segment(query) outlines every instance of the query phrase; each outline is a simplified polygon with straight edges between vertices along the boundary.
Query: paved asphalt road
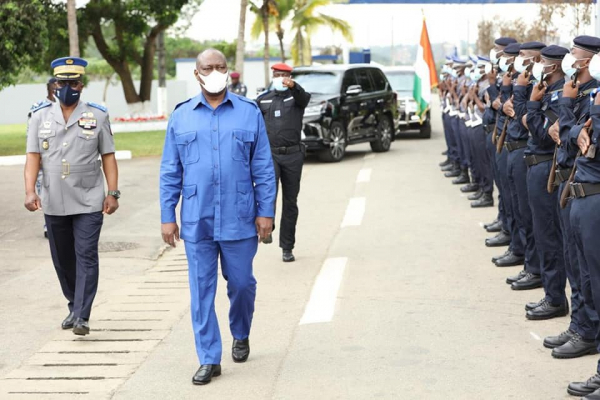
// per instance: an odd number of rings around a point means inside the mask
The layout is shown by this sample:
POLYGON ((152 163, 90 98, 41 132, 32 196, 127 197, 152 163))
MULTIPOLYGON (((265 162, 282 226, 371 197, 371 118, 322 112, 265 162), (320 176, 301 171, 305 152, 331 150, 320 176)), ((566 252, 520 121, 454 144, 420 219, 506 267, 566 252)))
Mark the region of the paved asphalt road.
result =
MULTIPOLYGON (((194 387, 190 381, 198 366, 193 343, 188 309, 168 324, 168 333, 110 395, 115 399, 458 399, 567 399, 566 386, 571 380, 586 379, 594 372, 597 356, 571 360, 554 360, 539 339, 566 329, 568 318, 537 322, 525 320, 523 304, 541 298, 543 291, 513 292, 504 282, 505 277, 518 272, 519 268, 494 268, 489 259, 505 249, 487 249, 483 244, 486 234, 480 224, 493 220, 495 209, 471 210, 465 197, 440 174, 438 165, 444 145, 440 121, 436 116, 432 140, 403 138, 393 143, 390 153, 372 154, 368 145, 351 146, 347 158, 339 164, 322 164, 310 158, 305 167, 300 198, 300 215, 296 263, 282 264, 277 245, 261 245, 254 265, 259 288, 248 363, 235 365, 230 359, 230 336, 227 325, 227 300, 222 278, 216 304, 224 340, 223 374, 206 387, 194 387)), ((42 233, 41 213, 30 214, 23 208, 22 167, 1 167, 0 191, 3 195, 0 226, 0 378, 15 372, 56 334, 66 311, 42 233)), ((149 272, 161 251, 157 194, 158 158, 120 162, 122 198, 119 213, 106 218, 102 236, 101 281, 96 303, 99 308, 117 294, 125 282, 149 272)), ((33 400, 46 397, 22 395, 33 400)), ((184 284, 179 294, 188 293, 184 284)))

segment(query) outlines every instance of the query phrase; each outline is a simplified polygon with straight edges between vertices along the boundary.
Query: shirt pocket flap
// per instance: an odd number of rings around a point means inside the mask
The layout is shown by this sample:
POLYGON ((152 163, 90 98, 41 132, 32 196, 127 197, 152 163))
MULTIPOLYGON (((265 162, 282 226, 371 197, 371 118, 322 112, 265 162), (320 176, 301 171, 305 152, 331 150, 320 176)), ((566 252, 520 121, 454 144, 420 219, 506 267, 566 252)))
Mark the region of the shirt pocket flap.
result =
POLYGON ((195 195, 196 195, 197 187, 196 185, 185 185, 187 186, 183 186, 182 194, 184 198, 188 199, 195 195))
POLYGON ((90 140, 88 139, 93 139, 97 138, 97 135, 95 131, 93 130, 88 130, 82 129, 77 132, 77 136, 83 139, 90 140))
POLYGON ((238 140, 245 143, 251 143, 255 141, 255 139, 254 132, 250 131, 242 130, 234 130, 233 133, 234 137, 238 140))
POLYGON ((187 145, 192 142, 196 139, 196 131, 190 131, 192 132, 176 133, 175 136, 175 140, 178 145, 187 145))
POLYGON ((50 129, 45 129, 43 128, 38 130, 38 137, 42 139, 48 138, 56 136, 56 130, 50 129))
POLYGON ((237 182, 237 192, 240 193, 245 194, 252 193, 253 189, 252 184, 251 182, 237 182))

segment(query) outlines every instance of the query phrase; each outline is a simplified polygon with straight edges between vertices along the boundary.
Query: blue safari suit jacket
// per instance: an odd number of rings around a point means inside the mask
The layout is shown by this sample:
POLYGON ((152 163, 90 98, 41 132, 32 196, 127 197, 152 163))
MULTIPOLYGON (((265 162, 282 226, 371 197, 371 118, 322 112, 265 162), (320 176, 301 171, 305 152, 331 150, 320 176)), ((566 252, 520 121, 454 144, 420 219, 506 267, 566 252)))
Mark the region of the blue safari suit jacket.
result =
POLYGON ((275 176, 270 147, 263 117, 258 107, 253 101, 226 91, 224 101, 214 110, 201 94, 176 106, 168 124, 160 170, 160 199, 162 223, 176 222, 175 210, 181 196, 181 239, 192 242, 203 240, 226 241, 247 239, 257 234, 255 223, 256 217, 273 217, 276 194, 275 176))

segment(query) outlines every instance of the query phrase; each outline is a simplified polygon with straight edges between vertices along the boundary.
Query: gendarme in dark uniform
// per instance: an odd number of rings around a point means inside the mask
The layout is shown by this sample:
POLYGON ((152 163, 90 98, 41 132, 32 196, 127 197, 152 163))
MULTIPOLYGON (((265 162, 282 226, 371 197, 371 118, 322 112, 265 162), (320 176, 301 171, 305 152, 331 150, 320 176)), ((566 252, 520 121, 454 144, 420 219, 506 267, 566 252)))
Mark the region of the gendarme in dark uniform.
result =
POLYGON ((301 141, 302 122, 305 108, 310 100, 310 94, 305 92, 303 88, 291 79, 291 67, 282 63, 272 65, 273 73, 273 89, 259 96, 257 102, 265 120, 266 127, 270 142, 277 182, 281 181, 283 207, 280 228, 280 246, 283 250, 283 260, 287 262, 294 261, 293 250, 295 243, 295 235, 298 212, 297 199, 299 192, 305 149, 301 141))

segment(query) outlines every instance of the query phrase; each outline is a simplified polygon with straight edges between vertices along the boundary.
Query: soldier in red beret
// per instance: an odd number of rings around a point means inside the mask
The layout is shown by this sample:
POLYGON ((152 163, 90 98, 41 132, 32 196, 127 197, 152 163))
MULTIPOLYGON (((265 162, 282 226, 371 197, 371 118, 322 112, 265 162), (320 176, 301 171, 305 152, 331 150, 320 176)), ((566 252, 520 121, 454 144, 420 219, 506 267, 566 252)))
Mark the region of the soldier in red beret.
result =
POLYGON ((228 87, 228 91, 236 94, 242 96, 246 97, 247 91, 247 87, 240 80, 240 73, 234 71, 230 74, 231 82, 228 87))

